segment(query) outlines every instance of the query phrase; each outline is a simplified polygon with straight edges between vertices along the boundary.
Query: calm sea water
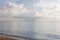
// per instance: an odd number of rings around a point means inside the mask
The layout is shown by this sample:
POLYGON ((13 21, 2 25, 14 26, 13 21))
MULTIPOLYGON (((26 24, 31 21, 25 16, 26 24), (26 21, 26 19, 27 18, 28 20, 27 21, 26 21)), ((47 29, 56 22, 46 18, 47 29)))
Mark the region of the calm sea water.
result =
POLYGON ((43 18, 42 20, 40 19, 26 20, 25 18, 23 21, 19 19, 20 20, 14 21, 0 21, 0 33, 10 34, 14 35, 23 36, 31 38, 44 39, 60 39, 60 35, 59 37, 60 33, 60 22, 58 21, 45 21, 43 18))

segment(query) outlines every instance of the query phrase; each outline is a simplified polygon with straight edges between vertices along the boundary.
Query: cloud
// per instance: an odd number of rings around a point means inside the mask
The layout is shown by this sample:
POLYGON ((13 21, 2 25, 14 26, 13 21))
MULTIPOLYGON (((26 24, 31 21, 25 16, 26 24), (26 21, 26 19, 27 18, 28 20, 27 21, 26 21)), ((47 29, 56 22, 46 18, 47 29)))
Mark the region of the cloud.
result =
POLYGON ((3 9, 0 9, 0 14, 6 16, 14 17, 14 16, 22 15, 23 16, 24 14, 28 14, 29 11, 28 11, 28 8, 25 7, 24 4, 16 4, 16 3, 11 3, 11 2, 8 2, 5 4, 3 9), (23 14, 23 15, 22 15, 23 14))
POLYGON ((39 11, 36 11, 34 16, 37 17, 41 17, 42 16, 39 11))
POLYGON ((39 14, 43 16, 41 17, 46 17, 50 18, 48 17, 55 18, 60 18, 60 2, 59 1, 55 2, 51 1, 53 2, 40 1, 38 2, 33 4, 33 5, 36 9, 37 10, 38 10, 39 13, 35 14, 38 16, 39 16, 39 14), (40 10, 37 9, 38 7, 39 9, 42 8, 44 9, 40 10))
POLYGON ((46 1, 39 1, 33 4, 34 7, 33 9, 30 9, 28 8, 23 4, 20 3, 20 4, 17 4, 18 3, 6 2, 6 4, 4 5, 4 8, 0 9, 0 16, 8 16, 9 17, 21 16, 24 17, 24 16, 31 16, 32 15, 32 17, 34 16, 34 17, 50 17, 53 18, 54 16, 55 18, 60 18, 60 2, 52 2, 50 3, 50 2, 46 2, 46 1), (41 10, 40 8, 42 8, 41 10), (39 10, 40 9, 40 10, 39 10), (34 11, 35 10, 35 11, 34 11))
POLYGON ((39 1, 33 4, 33 6, 37 8, 40 7, 47 8, 48 6, 48 8, 52 7, 57 3, 50 2, 46 2, 42 0, 40 1, 39 1))

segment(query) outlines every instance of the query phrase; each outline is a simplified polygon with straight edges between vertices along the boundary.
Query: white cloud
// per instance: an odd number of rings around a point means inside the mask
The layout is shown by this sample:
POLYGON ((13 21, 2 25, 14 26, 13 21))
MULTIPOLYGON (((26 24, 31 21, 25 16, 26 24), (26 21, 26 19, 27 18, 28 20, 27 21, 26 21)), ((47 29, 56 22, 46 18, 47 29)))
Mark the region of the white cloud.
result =
POLYGON ((41 17, 42 16, 39 11, 36 11, 34 16, 37 17, 41 17))
MULTIPOLYGON (((28 14, 29 10, 23 5, 25 4, 19 4, 8 2, 7 2, 2 10, 1 8, 0 10, 0 14, 2 14, 8 16, 8 15, 12 17, 20 15, 23 13, 26 14, 28 14)), ((22 16, 23 16, 23 15, 22 14, 22 16)))
POLYGON ((21 16, 29 16, 31 15, 34 14, 35 17, 40 17, 41 15, 42 17, 56 17, 56 18, 60 18, 60 3, 58 2, 58 3, 49 3, 49 2, 38 1, 38 2, 33 4, 36 9, 36 10, 34 11, 34 13, 32 12, 33 10, 32 9, 31 10, 29 8, 26 7, 25 6, 24 4, 16 4, 16 3, 7 2, 5 5, 3 9, 0 9, 0 15, 5 15, 6 16, 14 17, 15 16, 21 15, 21 16), (43 7, 43 9, 40 11, 40 10, 37 10, 37 8, 39 8, 39 7, 43 7), (37 11, 36 10, 37 10, 37 11), (35 13, 35 14, 34 14, 35 13))
MULTIPOLYGON (((39 11, 41 14, 39 14, 42 15, 42 17, 49 17, 54 18, 52 17, 56 18, 60 18, 60 2, 49 2, 39 1, 41 2, 34 3, 33 6, 38 10, 37 8, 41 7, 40 8, 42 7, 43 9, 40 11, 39 11)), ((38 14, 38 15, 36 14, 38 16, 40 15, 38 14)))
POLYGON ((35 7, 52 7, 56 4, 59 4, 60 2, 60 0, 50 0, 52 1, 48 0, 43 0, 36 2, 32 5, 35 7))

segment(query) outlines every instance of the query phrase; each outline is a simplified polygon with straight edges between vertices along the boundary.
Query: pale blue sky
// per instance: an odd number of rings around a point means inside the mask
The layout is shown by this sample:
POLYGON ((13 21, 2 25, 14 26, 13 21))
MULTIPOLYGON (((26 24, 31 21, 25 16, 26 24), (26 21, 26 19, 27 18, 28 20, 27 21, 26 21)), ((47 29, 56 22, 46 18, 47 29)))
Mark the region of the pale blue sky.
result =
POLYGON ((36 2, 36 0, 31 1, 33 0, 0 0, 0 8, 4 6, 3 5, 7 2, 11 2, 19 4, 22 3, 26 5, 28 7, 32 7, 32 4, 36 2))
MULTIPOLYGON (((58 13, 57 11, 59 11, 60 14, 59 8, 60 8, 60 0, 0 0, 0 8, 3 8, 5 4, 5 3, 10 2, 13 4, 14 2, 15 4, 19 5, 19 4, 24 4, 25 9, 26 8, 29 9, 30 12, 29 12, 29 15, 33 15, 34 13, 36 13, 36 11, 39 11, 37 12, 37 16, 40 15, 40 13, 42 13, 42 15, 47 16, 47 15, 52 16, 52 15, 49 15, 50 11, 52 10, 53 11, 52 9, 54 9, 55 12, 54 13, 58 13), (57 8, 57 11, 56 11, 57 8), (46 14, 46 15, 43 15, 46 14), (53 8, 51 9, 51 8, 53 8), (56 8, 55 8, 56 7, 56 8), (49 9, 50 9, 50 10, 49 9)), ((53 14, 55 16, 56 14, 53 14)), ((58 14, 57 15, 58 16, 58 14)), ((5 10, 5 9, 4 10, 5 10)))
MULTIPOLYGON (((18 4, 22 3, 26 5, 24 6, 30 7, 28 8, 32 8, 34 6, 32 4, 36 3, 40 1, 42 0, 40 0, 0 0, 0 8, 3 7, 4 3, 7 2, 14 2, 18 4)), ((46 2, 49 3, 47 2, 54 3, 59 2, 60 0, 43 0, 42 1, 46 3, 46 2)))

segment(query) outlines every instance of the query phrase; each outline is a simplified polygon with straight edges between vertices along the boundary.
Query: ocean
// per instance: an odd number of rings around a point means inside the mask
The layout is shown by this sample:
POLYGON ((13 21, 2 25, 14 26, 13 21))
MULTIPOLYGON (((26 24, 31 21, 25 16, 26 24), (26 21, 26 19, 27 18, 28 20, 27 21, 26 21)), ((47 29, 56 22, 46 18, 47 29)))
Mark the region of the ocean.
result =
POLYGON ((60 21, 53 20, 47 19, 21 19, 15 20, 16 19, 12 20, 0 20, 0 33, 8 34, 13 35, 22 36, 31 38, 40 39, 60 39, 60 21))

